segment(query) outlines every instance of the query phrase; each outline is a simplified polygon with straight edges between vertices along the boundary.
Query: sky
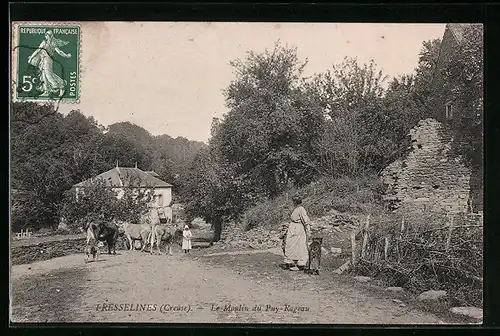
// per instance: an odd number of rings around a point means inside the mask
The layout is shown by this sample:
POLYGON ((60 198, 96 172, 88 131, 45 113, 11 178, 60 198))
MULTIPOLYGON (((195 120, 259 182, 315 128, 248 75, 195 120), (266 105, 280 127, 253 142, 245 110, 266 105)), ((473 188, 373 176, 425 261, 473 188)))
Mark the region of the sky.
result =
POLYGON ((167 134, 175 138, 181 136, 187 139, 208 142, 212 117, 222 117, 227 110, 222 92, 234 77, 230 61, 238 58, 244 59, 247 51, 262 52, 267 48, 271 49, 278 39, 285 45, 297 47, 300 60, 310 60, 305 69, 305 77, 325 71, 346 57, 357 57, 362 64, 372 59, 388 77, 414 72, 423 41, 442 37, 446 24, 389 24, 349 23, 268 23, 110 22, 81 22, 81 98, 79 104, 64 104, 59 108, 63 114, 77 108, 86 116, 92 116, 101 124, 106 126, 116 122, 128 121, 144 128, 154 135, 167 134))

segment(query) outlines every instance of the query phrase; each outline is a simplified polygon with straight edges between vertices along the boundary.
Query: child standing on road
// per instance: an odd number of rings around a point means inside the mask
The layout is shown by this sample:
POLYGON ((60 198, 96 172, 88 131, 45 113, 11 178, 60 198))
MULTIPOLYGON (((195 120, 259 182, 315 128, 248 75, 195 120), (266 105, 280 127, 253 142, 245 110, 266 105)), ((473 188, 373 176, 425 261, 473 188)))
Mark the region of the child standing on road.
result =
POLYGON ((183 235, 182 248, 184 251, 184 253, 188 253, 191 250, 192 246, 191 242, 192 234, 190 230, 188 225, 185 225, 183 232, 183 235))

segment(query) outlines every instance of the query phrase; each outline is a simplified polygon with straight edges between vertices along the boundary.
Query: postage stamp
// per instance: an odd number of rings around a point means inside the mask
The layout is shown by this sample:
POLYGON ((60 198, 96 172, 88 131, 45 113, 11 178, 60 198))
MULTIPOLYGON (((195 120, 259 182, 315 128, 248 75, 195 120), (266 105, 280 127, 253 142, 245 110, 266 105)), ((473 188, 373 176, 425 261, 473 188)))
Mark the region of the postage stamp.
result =
POLYGON ((80 27, 76 25, 18 25, 17 30, 17 44, 14 48, 17 52, 15 72, 13 76, 15 83, 15 97, 19 100, 44 101, 51 100, 58 100, 68 102, 77 102, 80 97, 80 27))

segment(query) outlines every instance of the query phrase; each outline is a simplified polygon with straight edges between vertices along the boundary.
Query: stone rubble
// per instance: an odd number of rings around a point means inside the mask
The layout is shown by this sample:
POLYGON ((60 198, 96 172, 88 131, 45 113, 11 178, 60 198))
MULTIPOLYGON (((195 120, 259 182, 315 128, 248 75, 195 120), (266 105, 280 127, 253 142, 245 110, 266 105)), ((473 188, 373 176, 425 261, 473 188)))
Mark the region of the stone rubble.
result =
POLYGON ((319 234, 333 232, 343 233, 348 231, 357 230, 362 218, 359 216, 343 213, 333 210, 326 215, 319 218, 315 219, 310 222, 311 226, 312 234, 319 234))
MULTIPOLYGON (((281 246, 282 241, 279 237, 280 233, 279 229, 276 229, 281 227, 281 223, 277 223, 275 229, 270 229, 259 227, 244 231, 242 224, 238 225, 234 223, 230 223, 223 228, 220 241, 216 243, 216 246, 222 249, 233 248, 241 248, 264 249, 277 247, 281 246)), ((318 236, 323 237, 327 235, 341 233, 347 233, 357 229, 363 219, 362 217, 339 212, 334 209, 324 216, 310 221, 312 237, 318 236)), ((342 253, 342 248, 331 248, 330 251, 323 249, 323 252, 335 254, 334 255, 342 253)))
POLYGON ((244 231, 242 227, 234 223, 229 223, 222 231, 220 240, 214 246, 224 249, 230 248, 241 249, 251 248, 252 249, 266 249, 276 247, 281 245, 281 241, 279 238, 279 231, 275 230, 269 230, 262 228, 256 228, 246 231, 244 231))
POLYGON ((438 299, 444 298, 447 296, 447 292, 443 290, 430 290, 422 293, 418 296, 418 299, 421 301, 440 300, 438 299))
POLYGON ((467 316, 475 319, 482 320, 483 318, 483 309, 475 307, 451 307, 450 311, 455 314, 467 316))
POLYGON ((354 279, 359 282, 367 282, 371 281, 371 278, 370 277, 362 276, 355 276, 354 279))
POLYGON ((352 264, 351 260, 347 260, 349 261, 344 262, 344 264, 343 264, 335 270, 333 272, 334 274, 338 274, 339 275, 350 270, 352 266, 352 264))

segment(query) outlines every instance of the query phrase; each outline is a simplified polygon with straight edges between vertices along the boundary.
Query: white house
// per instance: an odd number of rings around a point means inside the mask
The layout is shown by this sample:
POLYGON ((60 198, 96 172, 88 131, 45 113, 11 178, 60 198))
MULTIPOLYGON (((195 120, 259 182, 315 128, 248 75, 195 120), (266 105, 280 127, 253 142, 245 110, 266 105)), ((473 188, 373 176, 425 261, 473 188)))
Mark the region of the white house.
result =
POLYGON ((151 215, 153 220, 158 220, 158 214, 165 214, 166 218, 172 221, 172 210, 171 206, 172 200, 172 185, 159 179, 157 173, 150 171, 143 171, 138 168, 120 167, 116 166, 115 168, 100 174, 94 177, 74 185, 76 191, 76 195, 83 191, 85 187, 95 180, 100 180, 105 182, 106 186, 112 188, 117 194, 118 199, 122 197, 126 188, 139 189, 153 188, 154 192, 154 198, 150 205, 151 209, 151 215))

